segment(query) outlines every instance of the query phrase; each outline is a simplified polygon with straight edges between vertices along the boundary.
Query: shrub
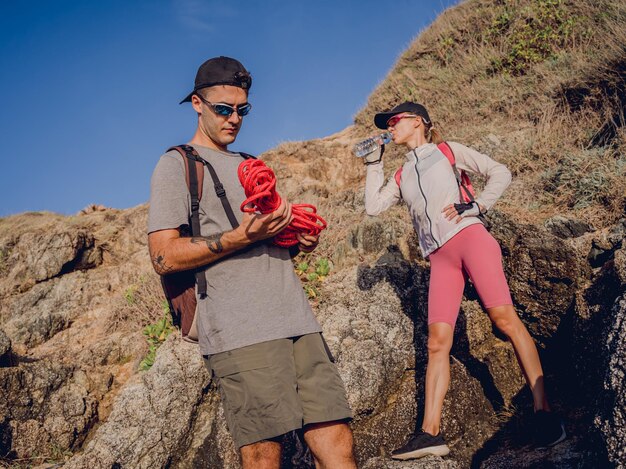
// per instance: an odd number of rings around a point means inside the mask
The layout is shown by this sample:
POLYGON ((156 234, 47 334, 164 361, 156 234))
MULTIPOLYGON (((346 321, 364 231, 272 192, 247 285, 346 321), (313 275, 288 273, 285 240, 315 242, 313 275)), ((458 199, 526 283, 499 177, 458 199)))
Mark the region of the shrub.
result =
POLYGON ((143 329, 143 333, 149 345, 149 352, 139 365, 139 371, 145 371, 151 368, 156 357, 156 353, 161 344, 166 340, 170 333, 174 331, 169 310, 166 303, 163 309, 163 315, 156 323, 148 325, 143 329))
POLYGON ((609 209, 613 204, 622 205, 625 197, 625 185, 623 181, 626 176, 626 158, 620 154, 616 154, 604 148, 594 148, 575 153, 566 154, 559 163, 544 171, 541 176, 544 190, 553 195, 556 202, 574 209, 583 209, 596 205, 601 205, 609 209))
POLYGON ((569 44, 573 44, 573 39, 575 32, 580 38, 590 36, 590 30, 581 27, 582 18, 576 15, 568 8, 563 0, 536 0, 531 2, 523 8, 516 8, 515 2, 507 0, 504 4, 500 13, 495 16, 490 27, 486 31, 486 40, 493 40, 502 39, 502 54, 492 59, 490 73, 504 72, 519 76, 527 72, 528 66, 557 56, 559 51, 569 44))
MULTIPOLYGON (((330 261, 326 258, 319 258, 313 263, 305 260, 295 264, 295 270, 303 283, 303 287, 309 299, 314 299, 320 296, 319 286, 329 274, 332 267, 330 261)), ((305 259, 312 257, 309 253, 305 259)))

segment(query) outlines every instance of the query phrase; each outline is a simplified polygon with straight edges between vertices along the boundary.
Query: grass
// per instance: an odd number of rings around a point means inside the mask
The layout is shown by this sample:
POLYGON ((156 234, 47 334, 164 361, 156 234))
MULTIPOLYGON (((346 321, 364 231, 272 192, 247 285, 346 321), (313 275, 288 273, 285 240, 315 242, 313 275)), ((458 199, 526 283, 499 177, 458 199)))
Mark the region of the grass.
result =
MULTIPOLYGON (((154 362, 158 348, 175 329, 172 323, 169 308, 161 287, 159 277, 155 274, 138 276, 133 283, 127 286, 118 299, 114 323, 113 324, 114 330, 134 330, 141 329, 148 345, 148 352, 139 365, 139 371, 145 371, 150 369, 154 362)), ((120 363, 130 362, 133 357, 122 357, 120 363)))
POLYGON ((54 466, 61 465, 72 457, 73 453, 69 450, 56 443, 50 443, 44 454, 35 454, 29 457, 13 459, 5 459, 0 456, 0 468, 7 469, 29 469, 37 467, 41 467, 45 464, 54 466))
POLYGON ((150 275, 139 275, 131 284, 126 287, 121 296, 117 301, 115 318, 113 326, 115 330, 127 327, 134 328, 144 328, 150 324, 156 323, 163 315, 163 311, 166 304, 159 277, 156 274, 150 275))
POLYGON ((8 264, 8 259, 11 253, 11 247, 7 246, 2 246, 4 247, 0 247, 0 276, 5 276, 9 272, 10 268, 8 264))
MULTIPOLYGON (((498 208, 528 222, 541 222, 545 218, 558 214, 586 219, 599 228, 613 223, 624 216, 626 181, 624 177, 626 86, 626 2, 610 0, 586 2, 580 0, 471 0, 447 10, 409 46, 386 78, 371 95, 366 105, 355 117, 354 135, 367 135, 376 131, 372 123, 374 113, 408 99, 424 103, 445 138, 471 146, 506 164, 513 172, 515 185, 506 192, 498 208), (501 144, 493 145, 486 140, 489 135, 496 135, 501 144)), ((403 150, 390 147, 385 157, 392 168, 401 163, 403 150)))

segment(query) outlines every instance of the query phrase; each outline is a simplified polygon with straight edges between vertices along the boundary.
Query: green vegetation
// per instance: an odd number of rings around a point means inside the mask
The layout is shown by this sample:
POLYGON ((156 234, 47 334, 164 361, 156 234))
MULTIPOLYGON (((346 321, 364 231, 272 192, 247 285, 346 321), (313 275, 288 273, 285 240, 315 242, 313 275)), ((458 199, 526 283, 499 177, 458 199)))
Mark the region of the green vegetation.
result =
POLYGON ((444 66, 447 66, 451 60, 452 56, 452 52, 456 43, 455 38, 451 35, 447 35, 439 38, 438 45, 436 52, 439 59, 444 66))
POLYGON ((502 38, 502 54, 492 59, 490 73, 504 72, 514 75, 525 74, 531 64, 538 63, 550 58, 555 59, 560 51, 567 45, 573 45, 575 37, 579 39, 587 39, 591 34, 591 30, 587 28, 582 28, 583 18, 574 14, 567 6, 565 0, 534 0, 522 8, 517 7, 519 2, 512 0, 506 0, 501 8, 500 13, 496 15, 486 33, 487 40, 497 40, 502 38))
POLYGON ((126 302, 129 306, 135 304, 136 301, 135 296, 135 292, 137 291, 138 287, 137 285, 131 285, 125 290, 123 295, 126 302))
POLYGON ((306 260, 300 262, 295 265, 296 272, 303 283, 303 287, 309 299, 314 299, 320 296, 319 286, 329 274, 332 267, 330 261, 325 258, 319 258, 313 263, 306 260))
POLYGON ((143 333, 149 345, 149 350, 147 355, 141 362, 139 366, 139 371, 145 371, 151 368, 154 363, 157 351, 160 346, 175 329, 171 322, 171 316, 166 302, 163 309, 163 315, 156 323, 148 325, 143 329, 143 333))

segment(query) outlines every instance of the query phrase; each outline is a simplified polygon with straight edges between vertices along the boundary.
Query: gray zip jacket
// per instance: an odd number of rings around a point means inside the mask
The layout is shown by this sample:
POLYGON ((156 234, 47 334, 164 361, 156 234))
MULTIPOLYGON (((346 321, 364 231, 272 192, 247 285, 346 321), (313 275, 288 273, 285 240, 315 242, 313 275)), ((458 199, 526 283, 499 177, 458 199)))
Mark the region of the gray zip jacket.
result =
MULTIPOLYGON (((472 216, 463 218, 457 225, 454 220, 448 221, 443 214, 443 208, 448 205, 460 202, 458 185, 450 162, 435 144, 425 144, 406 153, 406 162, 404 163, 399 188, 393 175, 384 185, 383 162, 367 165, 367 172, 365 190, 365 208, 368 215, 377 215, 399 202, 401 198, 407 203, 422 253, 425 258, 443 245, 461 230, 473 224, 482 223, 480 219, 472 216)), ((464 170, 470 173, 478 173, 487 177, 487 182, 483 191, 476 197, 476 201, 487 210, 491 208, 511 182, 511 173, 505 166, 471 148, 455 142, 447 142, 454 153, 458 171, 464 170)))

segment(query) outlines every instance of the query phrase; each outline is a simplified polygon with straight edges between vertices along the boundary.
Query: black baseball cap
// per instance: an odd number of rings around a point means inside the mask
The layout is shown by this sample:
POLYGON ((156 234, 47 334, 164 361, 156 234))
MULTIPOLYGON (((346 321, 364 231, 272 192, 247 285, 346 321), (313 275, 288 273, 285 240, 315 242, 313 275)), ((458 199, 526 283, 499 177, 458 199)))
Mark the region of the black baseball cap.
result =
POLYGON ((220 56, 208 60, 201 65, 197 72, 193 91, 179 103, 190 102, 192 95, 201 89, 218 85, 230 85, 239 87, 247 91, 251 88, 252 79, 251 75, 239 61, 230 57, 220 56))
POLYGON ((426 109, 423 105, 408 101, 398 105, 389 111, 376 114, 374 118, 374 122, 377 127, 381 129, 388 129, 387 123, 389 119, 395 115, 406 112, 422 117, 426 124, 430 124, 431 122, 429 115, 426 109))

